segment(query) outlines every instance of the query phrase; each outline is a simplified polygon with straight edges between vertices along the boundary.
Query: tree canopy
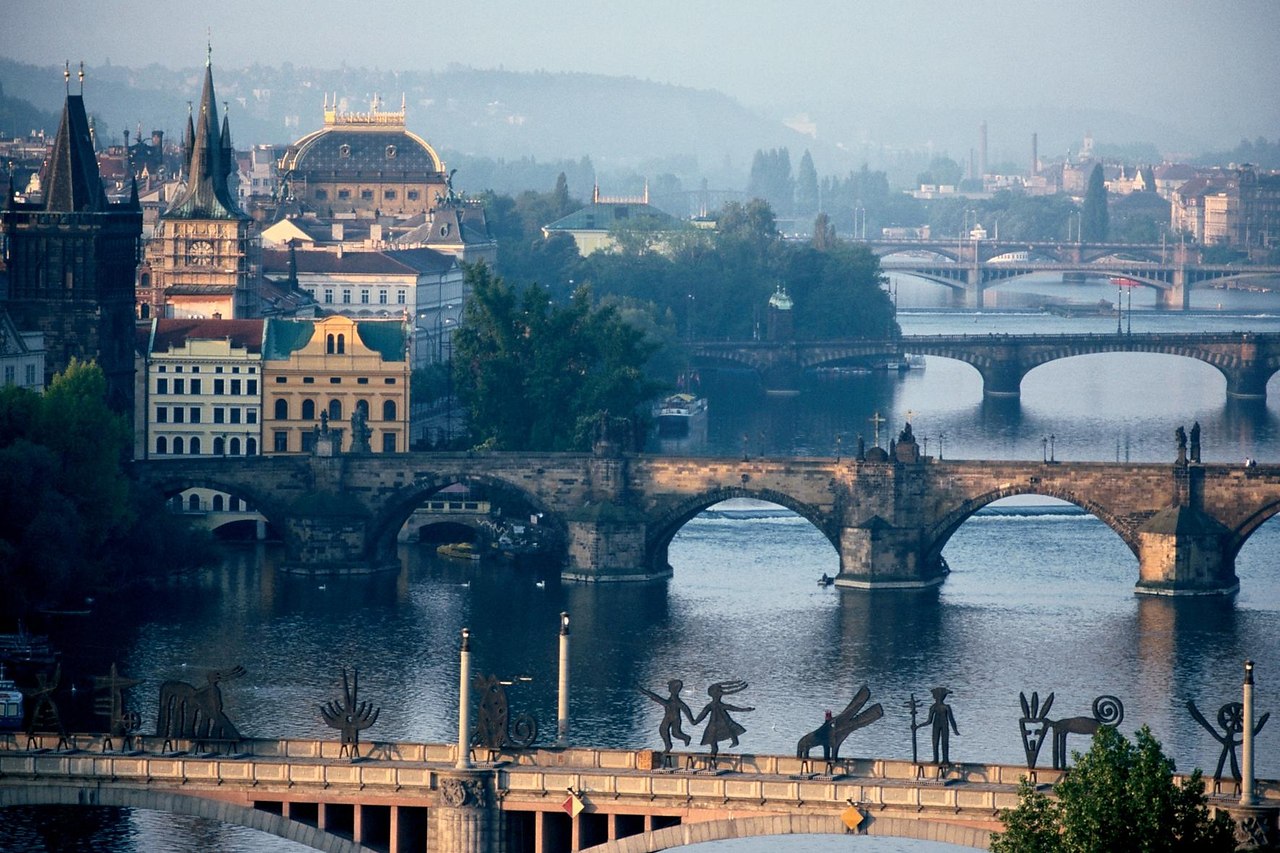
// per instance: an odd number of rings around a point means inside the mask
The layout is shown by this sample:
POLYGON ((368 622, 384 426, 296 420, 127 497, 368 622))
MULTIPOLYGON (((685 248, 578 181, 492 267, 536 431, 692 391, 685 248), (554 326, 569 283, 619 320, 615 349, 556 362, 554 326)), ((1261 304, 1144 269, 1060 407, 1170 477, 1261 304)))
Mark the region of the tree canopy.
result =
POLYGON ((0 590, 0 624, 13 623, 39 608, 57 608, 148 573, 163 573, 199 563, 210 552, 197 544, 181 520, 166 513, 157 496, 134 489, 124 472, 132 437, 126 420, 106 407, 106 380, 97 365, 73 360, 42 395, 13 385, 0 389, 0 590))
POLYGON ((596 427, 606 415, 615 436, 628 423, 634 442, 644 435, 641 409, 662 387, 644 376, 644 365, 654 349, 642 332, 622 319, 616 306, 593 306, 589 289, 579 287, 566 305, 555 304, 546 289, 533 283, 518 292, 481 264, 467 268, 471 295, 454 338, 454 379, 459 396, 467 411, 471 442, 491 450, 588 450, 596 427))
POLYGON ((1137 732, 1136 743, 1131 743, 1113 728, 1104 726, 1096 733, 1089 750, 1054 788, 1055 800, 1039 792, 1024 780, 1019 792, 1020 805, 1001 814, 1006 831, 992 836, 990 850, 994 853, 1107 853, 1118 850, 1152 853, 1179 850, 1226 853, 1235 849, 1234 826, 1229 816, 1220 811, 1211 818, 1199 769, 1178 784, 1174 779, 1174 765, 1146 726, 1137 732))
POLYGON ((1082 239, 1089 242, 1104 242, 1109 238, 1108 193, 1101 164, 1096 164, 1091 172, 1082 207, 1081 232, 1082 239))

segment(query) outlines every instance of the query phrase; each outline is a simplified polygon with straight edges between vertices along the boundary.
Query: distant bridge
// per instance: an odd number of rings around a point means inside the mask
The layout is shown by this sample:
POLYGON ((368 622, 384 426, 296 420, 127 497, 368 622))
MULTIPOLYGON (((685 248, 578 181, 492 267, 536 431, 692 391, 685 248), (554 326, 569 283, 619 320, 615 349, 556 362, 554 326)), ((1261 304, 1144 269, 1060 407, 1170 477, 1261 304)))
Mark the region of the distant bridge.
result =
POLYGON ((1197 359, 1215 367, 1226 377, 1228 397, 1265 400, 1268 381, 1280 368, 1280 333, 1223 333, 1074 334, 1067 335, 904 335, 897 339, 869 340, 776 342, 756 341, 735 342, 700 341, 689 344, 690 355, 702 365, 744 367, 757 371, 768 389, 797 388, 800 372, 815 368, 863 364, 870 360, 900 359, 904 353, 930 355, 962 361, 975 367, 982 376, 986 396, 1018 397, 1023 377, 1034 368, 1054 360, 1098 353, 1131 352, 1158 353, 1197 359))
MULTIPOLYGON (((713 767, 708 756, 676 754, 674 767, 663 768, 660 755, 649 750, 537 749, 506 753, 459 770, 455 745, 376 742, 364 745, 367 755, 356 761, 340 756, 337 742, 300 740, 243 740, 233 745, 231 754, 210 753, 182 740, 162 754, 158 738, 141 738, 143 748, 126 752, 105 751, 102 735, 74 736, 76 751, 55 751, 57 736, 39 738, 34 751, 22 747, 26 737, 9 735, 0 752, 0 807, 39 805, 122 806, 201 816, 281 836, 319 850, 452 853, 643 853, 720 839, 783 834, 852 834, 922 839, 986 849, 991 831, 1000 830, 999 810, 1016 806, 1018 780, 1030 772, 1024 766, 961 764, 940 766, 897 759, 851 758, 831 762, 770 755, 723 755, 713 767), (571 792, 582 809, 565 808, 571 792), (844 822, 856 814, 856 831, 844 822)), ((1280 805, 1280 789, 1274 781, 1256 786, 1264 807, 1280 805)), ((1063 772, 1036 770, 1038 783, 1055 783, 1063 772)), ((1212 802, 1230 811, 1239 798, 1212 802)))
POLYGON ((908 274, 936 282, 954 290, 966 307, 984 308, 986 288, 1005 281, 1039 273, 1074 274, 1123 279, 1131 286, 1143 286, 1155 290, 1160 308, 1184 310, 1190 308, 1190 293, 1194 287, 1213 282, 1226 282, 1261 277, 1280 277, 1280 267, 1245 265, 1209 265, 1198 262, 1185 247, 1139 244, 1017 243, 965 239, 953 241, 868 241, 873 251, 883 255, 907 254, 920 256, 882 261, 884 272, 908 274))

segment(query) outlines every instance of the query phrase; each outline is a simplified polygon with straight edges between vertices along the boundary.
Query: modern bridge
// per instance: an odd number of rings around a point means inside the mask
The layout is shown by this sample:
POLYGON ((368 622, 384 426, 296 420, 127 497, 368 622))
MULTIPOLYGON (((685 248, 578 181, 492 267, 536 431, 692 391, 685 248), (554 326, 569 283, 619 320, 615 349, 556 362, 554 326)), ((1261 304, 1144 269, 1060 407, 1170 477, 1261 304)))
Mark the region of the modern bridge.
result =
POLYGON ((699 365, 746 368, 756 371, 767 389, 796 389, 801 372, 809 369, 864 364, 871 360, 900 359, 906 353, 954 359, 972 365, 982 376, 985 396, 1019 397, 1022 379, 1034 368, 1055 360, 1099 353, 1135 352, 1164 354, 1196 359, 1213 366, 1225 376, 1227 396, 1242 399, 1265 399, 1268 380, 1280 369, 1280 333, 1229 332, 1221 333, 1074 334, 1056 335, 906 335, 893 339, 873 340, 769 342, 765 341, 702 341, 689 344, 690 355, 699 365))
POLYGON ((590 581, 639 581, 669 577, 668 547, 678 530, 701 511, 727 498, 749 497, 781 504, 813 523, 840 556, 837 586, 872 589, 919 588, 940 584, 946 576, 941 551, 963 522, 990 502, 1016 495, 1044 495, 1068 501, 1095 515, 1123 540, 1138 560, 1137 592, 1173 595, 1228 594, 1238 589, 1234 558, 1252 533, 1280 509, 1280 465, 1201 464, 1197 448, 1169 463, 941 460, 924 456, 905 430, 890 454, 877 447, 847 458, 690 458, 624 454, 609 442, 598 443, 592 453, 446 453, 303 455, 239 459, 193 458, 135 462, 132 470, 139 481, 167 497, 198 486, 244 498, 283 534, 288 568, 312 572, 359 572, 397 565, 395 536, 411 513, 438 491, 457 482, 481 489, 495 506, 507 502, 538 512, 561 544, 562 577, 590 581))
MULTIPOLYGON (((320 850, 452 853, 643 853, 720 839, 788 834, 856 834, 932 840, 985 850, 991 832, 1001 829, 999 810, 1016 807, 1019 778, 1029 776, 1044 786, 1058 781, 1064 771, 966 763, 938 765, 895 759, 849 758, 830 762, 772 755, 721 755, 714 765, 706 754, 672 754, 669 766, 652 750, 560 748, 503 752, 459 765, 456 745, 373 742, 358 760, 343 756, 336 741, 243 739, 220 753, 184 740, 162 746, 158 737, 137 738, 129 751, 113 751, 101 735, 78 735, 59 747, 57 736, 9 736, 0 742, 0 807, 55 805, 132 807, 199 816, 274 834, 320 850)), ((1210 800, 1240 821, 1261 812, 1272 824, 1280 803, 1280 784, 1258 780, 1254 789, 1260 805, 1241 813, 1238 797, 1210 800)))
POLYGON ((952 289, 965 307, 984 308, 986 289, 1005 281, 1039 273, 1098 276, 1124 279, 1131 286, 1143 286, 1154 290, 1159 308, 1185 310, 1191 307, 1191 289, 1201 285, 1242 281, 1247 279, 1280 277, 1280 266, 1203 264, 1184 246, 1165 247, 1159 244, 1019 243, 964 239, 953 241, 871 241, 867 244, 878 254, 893 256, 880 264, 884 272, 908 274, 929 280, 952 289))

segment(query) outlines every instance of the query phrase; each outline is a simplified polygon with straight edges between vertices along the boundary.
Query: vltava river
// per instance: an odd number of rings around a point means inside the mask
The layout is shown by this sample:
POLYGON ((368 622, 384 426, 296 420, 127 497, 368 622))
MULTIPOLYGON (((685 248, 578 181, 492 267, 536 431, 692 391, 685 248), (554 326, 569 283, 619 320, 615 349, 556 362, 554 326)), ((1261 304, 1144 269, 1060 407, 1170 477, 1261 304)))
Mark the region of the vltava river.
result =
MULTIPOLYGON (((713 680, 745 679, 742 751, 792 753, 797 740, 867 683, 886 717, 849 738, 845 754, 906 757, 912 753, 907 698, 927 699, 931 687, 949 686, 960 735, 951 739, 954 760, 1020 763, 1018 691, 1056 692, 1055 712, 1084 715, 1099 693, 1123 699, 1127 734, 1147 722, 1182 768, 1216 766, 1220 746, 1185 711, 1191 699, 1213 720, 1220 704, 1239 700, 1242 660, 1256 659, 1258 711, 1280 711, 1280 522, 1273 519, 1256 533, 1237 560, 1242 591, 1229 599, 1177 600, 1134 596, 1137 559, 1095 518, 1062 508, 1005 507, 964 523, 944 552, 953 572, 938 590, 871 594, 818 587, 816 578, 839 570, 836 552, 809 523, 780 509, 739 502, 701 515, 683 529, 669 550, 675 576, 665 584, 613 586, 547 583, 514 568, 449 564, 415 545, 404 548, 401 572, 369 578, 315 580, 275 572, 272 548, 235 550, 222 567, 129 599, 55 633, 83 680, 117 660, 123 672, 146 680, 130 694, 151 728, 158 685, 167 678, 199 679, 202 669, 242 664, 249 673, 223 689, 228 714, 249 736, 331 737, 315 706, 338 695, 339 667, 360 666, 362 694, 384 707, 370 738, 451 741, 456 738, 457 636, 463 625, 472 628, 475 671, 533 679, 512 689, 513 710, 533 712, 546 732, 554 729, 557 615, 572 614, 572 741, 610 747, 656 746, 660 708, 636 691, 682 677, 695 712, 713 680)), ((825 454, 850 450, 876 411, 889 418, 895 433, 910 410, 917 434, 949 458, 1040 458, 1050 434, 1059 460, 1173 460, 1173 426, 1200 420, 1206 460, 1280 460, 1280 382, 1264 406, 1228 403, 1223 379, 1208 365, 1172 357, 1108 355, 1044 365, 1028 376, 1018 404, 984 404, 976 372, 961 364, 931 358, 923 371, 813 384, 791 399, 756 395, 745 377, 703 377, 712 410, 706 454, 751 453, 825 454)), ((0 811, 0 839, 20 850, 251 850, 300 848, 238 828, 144 812, 67 813, 0 811)), ((932 313, 902 316, 904 332, 1083 330, 1098 321, 1033 316, 932 313)), ((1280 319, 1240 315, 1160 318, 1173 327, 1278 329, 1280 319)), ((1274 721, 1258 739, 1258 774, 1280 778, 1280 728, 1274 721)), ((825 838, 803 849, 924 850, 910 843, 825 838)))

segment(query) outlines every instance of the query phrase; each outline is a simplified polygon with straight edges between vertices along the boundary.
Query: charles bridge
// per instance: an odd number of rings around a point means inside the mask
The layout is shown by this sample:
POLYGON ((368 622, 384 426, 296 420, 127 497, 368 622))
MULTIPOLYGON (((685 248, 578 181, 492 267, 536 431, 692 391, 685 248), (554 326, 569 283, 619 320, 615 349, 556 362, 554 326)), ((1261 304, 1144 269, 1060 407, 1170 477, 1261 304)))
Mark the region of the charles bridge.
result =
POLYGON ((954 240, 880 240, 867 242, 876 254, 892 256, 881 263, 884 272, 908 274, 926 279, 952 289, 966 308, 983 308, 986 288, 1019 277, 1047 273, 1069 276, 1091 276, 1123 279, 1127 285, 1154 289, 1158 307, 1183 311, 1191 307, 1191 290, 1199 285, 1220 285, 1252 278, 1280 276, 1280 267, 1268 266, 1203 263, 1193 250, 1183 245, 1084 243, 1019 243, 966 239, 954 240))
POLYGON ((1034 368, 1055 360, 1098 353, 1135 352, 1164 354, 1196 359, 1212 365, 1225 376, 1227 397, 1243 399, 1265 399, 1268 380, 1280 369, 1280 333, 1231 332, 1221 333, 1076 334, 1056 335, 909 335, 883 340, 769 342, 764 341, 726 342, 703 341, 689 344, 691 358, 701 365, 752 369, 758 373, 767 389, 796 389, 801 372, 818 368, 834 368, 902 358, 905 353, 953 359, 972 365, 982 376, 985 396, 1018 397, 1023 379, 1034 368))
POLYGON ((913 439, 895 444, 893 457, 878 447, 848 458, 684 458, 625 454, 603 441, 590 453, 430 453, 260 457, 244 459, 195 458, 134 462, 135 477, 168 497, 195 486, 216 489, 244 499, 283 532, 288 567, 308 572, 362 572, 396 564, 396 534, 415 508, 443 488, 458 482, 482 490, 494 506, 513 505, 541 515, 559 543, 562 578, 587 581, 635 581, 669 577, 668 546, 680 528, 706 507, 732 497, 756 498, 785 506, 811 522, 839 554, 838 586, 871 589, 918 588, 942 583, 946 573, 941 550, 964 521, 990 502, 1017 495, 1042 495, 1065 500, 1093 514, 1114 531, 1138 558, 1137 592, 1174 595, 1226 594, 1238 589, 1234 559, 1249 535, 1280 509, 1280 466, 1201 463, 1197 445, 1169 464, 1035 461, 945 461, 921 455, 913 439))

